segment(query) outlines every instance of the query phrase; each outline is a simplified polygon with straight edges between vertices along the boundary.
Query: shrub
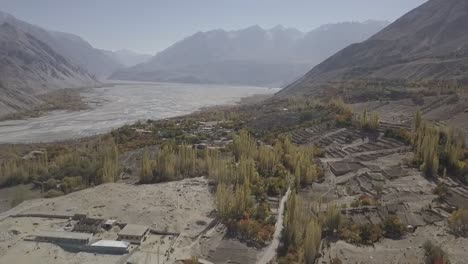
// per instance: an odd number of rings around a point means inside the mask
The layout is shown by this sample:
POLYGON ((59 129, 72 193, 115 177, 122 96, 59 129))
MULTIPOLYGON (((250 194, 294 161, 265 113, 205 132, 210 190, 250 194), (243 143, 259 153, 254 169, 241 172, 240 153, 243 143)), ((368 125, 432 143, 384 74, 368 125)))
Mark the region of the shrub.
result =
POLYGON ((82 178, 78 176, 74 177, 65 177, 62 181, 61 185, 60 185, 62 192, 66 194, 80 189, 83 187, 82 180, 82 178))
POLYGON ((55 190, 49 190, 49 191, 45 193, 44 198, 52 198, 62 196, 65 194, 61 191, 55 190))
POLYGON ((356 224, 352 224, 348 222, 347 224, 342 226, 339 233, 340 238, 350 243, 354 243, 358 244, 361 242, 360 237, 359 230, 359 226, 356 224))
POLYGON ((341 211, 335 206, 329 206, 326 211, 325 214, 324 218, 323 223, 324 230, 330 234, 335 233, 333 232, 338 231, 342 223, 342 218, 341 211))
POLYGON ((449 220, 449 226, 454 234, 466 237, 468 236, 468 211, 464 209, 460 209, 458 210, 453 212, 450 219, 449 220))
POLYGON ((366 224, 360 226, 359 232, 360 239, 362 244, 369 245, 371 245, 377 242, 381 239, 383 233, 382 229, 380 225, 372 224, 366 224))
POLYGON ((439 183, 435 189, 433 191, 434 194, 438 196, 441 201, 445 200, 445 199, 447 196, 449 191, 448 187, 444 184, 443 183, 439 183))
POLYGON ((45 185, 44 188, 45 186, 45 191, 51 190, 53 189, 57 189, 57 181, 55 179, 51 178, 49 179, 48 179, 44 185, 45 185))
POLYGON ((371 245, 377 242, 382 238, 383 234, 382 229, 380 225, 370 224, 366 224, 362 225, 352 224, 348 223, 348 224, 342 226, 339 233, 340 238, 350 243, 369 245, 371 245))
POLYGON ((425 252, 425 263, 428 264, 450 264, 450 262, 448 258, 448 255, 442 249, 442 248, 436 245, 429 241, 427 241, 423 244, 423 248, 425 252))
POLYGON ((267 225, 253 219, 246 218, 241 220, 236 224, 234 229, 231 225, 230 232, 233 233, 237 233, 240 238, 248 241, 253 242, 261 246, 265 245, 273 238, 274 229, 272 225, 267 225))
POLYGON ((405 227, 397 216, 391 216, 384 220, 384 226, 385 236, 391 238, 401 238, 405 233, 406 228, 405 227))
POLYGON ((350 206, 354 208, 366 206, 375 206, 377 203, 377 201, 373 198, 369 196, 365 195, 361 195, 361 196, 350 204, 350 206))
POLYGON ((385 132, 385 137, 393 138, 401 141, 407 144, 411 144, 413 139, 413 136, 411 132, 407 130, 399 128, 397 129, 386 129, 385 132))
POLYGON ((277 196, 283 193, 287 190, 288 186, 288 182, 286 178, 287 177, 273 177, 265 179, 266 189, 268 195, 273 196, 277 196))
POLYGON ((328 107, 331 111, 335 113, 335 120, 338 126, 347 126, 351 125, 352 121, 352 117, 353 115, 350 107, 346 104, 345 103, 342 98, 335 98, 329 101, 328 107))

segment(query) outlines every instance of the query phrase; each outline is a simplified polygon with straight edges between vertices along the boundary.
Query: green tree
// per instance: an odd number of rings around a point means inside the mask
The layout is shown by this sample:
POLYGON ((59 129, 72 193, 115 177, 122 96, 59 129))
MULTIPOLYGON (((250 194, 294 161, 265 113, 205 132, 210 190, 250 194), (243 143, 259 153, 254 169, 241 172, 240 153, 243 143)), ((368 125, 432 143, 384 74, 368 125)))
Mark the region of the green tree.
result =
POLYGON ((313 219, 311 220, 310 220, 305 231, 304 244, 304 255, 305 263, 310 264, 314 264, 319 248, 321 241, 321 227, 319 223, 315 220, 313 219))
POLYGON ((257 145, 255 140, 246 130, 242 130, 234 139, 232 145, 232 151, 237 161, 242 157, 253 158, 257 155, 257 145))
POLYGON ((141 183, 151 183, 153 179, 152 165, 150 160, 149 155, 147 150, 145 150, 143 154, 141 165, 140 180, 141 183))

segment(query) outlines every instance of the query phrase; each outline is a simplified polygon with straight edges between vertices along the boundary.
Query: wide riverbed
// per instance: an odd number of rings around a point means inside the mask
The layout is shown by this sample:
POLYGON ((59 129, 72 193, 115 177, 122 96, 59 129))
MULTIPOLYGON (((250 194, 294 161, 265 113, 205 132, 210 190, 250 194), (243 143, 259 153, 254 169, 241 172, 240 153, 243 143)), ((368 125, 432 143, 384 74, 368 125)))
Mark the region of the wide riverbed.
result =
POLYGON ((48 142, 82 137, 107 132, 114 128, 140 120, 168 118, 193 112, 203 107, 218 105, 233 104, 237 102, 242 98, 256 94, 271 94, 279 90, 255 87, 235 86, 183 84, 151 83, 127 83, 104 88, 98 88, 92 89, 82 94, 91 105, 91 109, 77 112, 56 111, 42 117, 23 120, 15 120, 0 122, 0 143, 27 143, 48 142))

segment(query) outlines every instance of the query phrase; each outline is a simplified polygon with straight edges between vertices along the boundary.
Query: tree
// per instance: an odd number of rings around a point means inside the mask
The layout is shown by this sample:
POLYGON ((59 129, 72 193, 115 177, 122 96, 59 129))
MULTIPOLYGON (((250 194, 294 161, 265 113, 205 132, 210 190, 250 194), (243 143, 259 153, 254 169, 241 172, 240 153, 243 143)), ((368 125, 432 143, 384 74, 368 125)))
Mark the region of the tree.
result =
POLYGON ((242 184, 234 187, 228 186, 224 184, 219 184, 215 195, 217 208, 219 213, 220 217, 226 220, 233 219, 240 219, 246 212, 252 208, 253 204, 250 198, 250 189, 249 182, 247 181, 242 184))
POLYGON ((340 211, 338 207, 334 205, 330 205, 332 206, 328 206, 326 211, 325 214, 323 222, 324 230, 330 234, 332 234, 336 231, 338 231, 342 223, 342 216, 340 211))
POLYGON ((196 174, 196 168, 197 154, 195 149, 194 149, 190 146, 184 144, 177 147, 177 171, 178 169, 177 175, 178 173, 179 178, 184 178, 192 176, 196 174))
POLYGON ((314 264, 319 248, 321 240, 321 227, 319 223, 315 220, 313 219, 311 220, 310 220, 305 231, 304 246, 304 258, 306 263, 309 264, 314 264))
POLYGON ((119 157, 117 147, 114 143, 110 146, 105 148, 103 155, 102 176, 102 182, 105 183, 113 182, 117 181, 120 173, 120 168, 118 158, 119 157))
POLYGON ((245 157, 249 158, 250 157, 254 158, 256 156, 257 150, 257 146, 256 142, 246 130, 242 130, 234 139, 232 145, 232 150, 235 157, 237 161, 240 160, 241 157, 245 157))
POLYGON ((422 115, 420 110, 418 109, 415 115, 415 125, 414 130, 417 131, 420 127, 422 123, 422 115))
POLYGON ((304 236, 304 228, 309 222, 312 218, 310 211, 307 207, 306 202, 300 197, 293 193, 290 197, 287 203, 287 207, 285 218, 284 242, 287 247, 299 247, 303 244, 304 236))
POLYGON ((153 179, 152 166, 151 162, 149 158, 149 155, 147 150, 145 150, 143 154, 141 166, 140 178, 140 182, 143 183, 151 183, 153 179))
POLYGON ((439 165, 439 135, 440 137, 439 129, 431 125, 426 123, 422 123, 419 128, 416 134, 415 149, 415 162, 420 165, 420 168, 424 173, 427 177, 436 177, 438 173, 439 165))
POLYGON ((172 146, 168 145, 164 145, 159 151, 156 156, 156 160, 154 166, 154 170, 156 178, 155 179, 156 182, 160 182, 176 180, 177 172, 177 156, 172 146))
POLYGON ((376 113, 369 113, 367 109, 365 109, 363 113, 360 117, 359 120, 360 126, 362 129, 374 131, 378 129, 380 125, 380 119, 378 114, 376 113))
POLYGON ((278 156, 282 153, 282 149, 278 154, 279 149, 277 148, 275 143, 275 148, 271 149, 273 148, 265 146, 260 146, 258 150, 257 160, 258 162, 258 168, 260 173, 266 176, 272 176, 275 174, 277 165, 280 161, 280 157, 278 156))

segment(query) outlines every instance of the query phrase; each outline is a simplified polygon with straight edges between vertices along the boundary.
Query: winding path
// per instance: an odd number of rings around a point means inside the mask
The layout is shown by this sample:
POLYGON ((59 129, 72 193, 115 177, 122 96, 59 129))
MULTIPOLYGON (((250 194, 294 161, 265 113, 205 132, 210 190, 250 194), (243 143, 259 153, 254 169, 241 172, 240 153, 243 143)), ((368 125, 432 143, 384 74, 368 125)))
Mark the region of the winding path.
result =
POLYGON ((257 262, 257 264, 267 264, 271 261, 273 260, 276 255, 278 246, 279 246, 281 237, 281 234, 284 227, 284 215, 285 205, 288 199, 291 192, 291 188, 288 188, 287 192, 286 193, 283 197, 280 203, 278 214, 278 218, 276 223, 275 226, 275 230, 272 242, 270 244, 263 253, 263 256, 257 262))

